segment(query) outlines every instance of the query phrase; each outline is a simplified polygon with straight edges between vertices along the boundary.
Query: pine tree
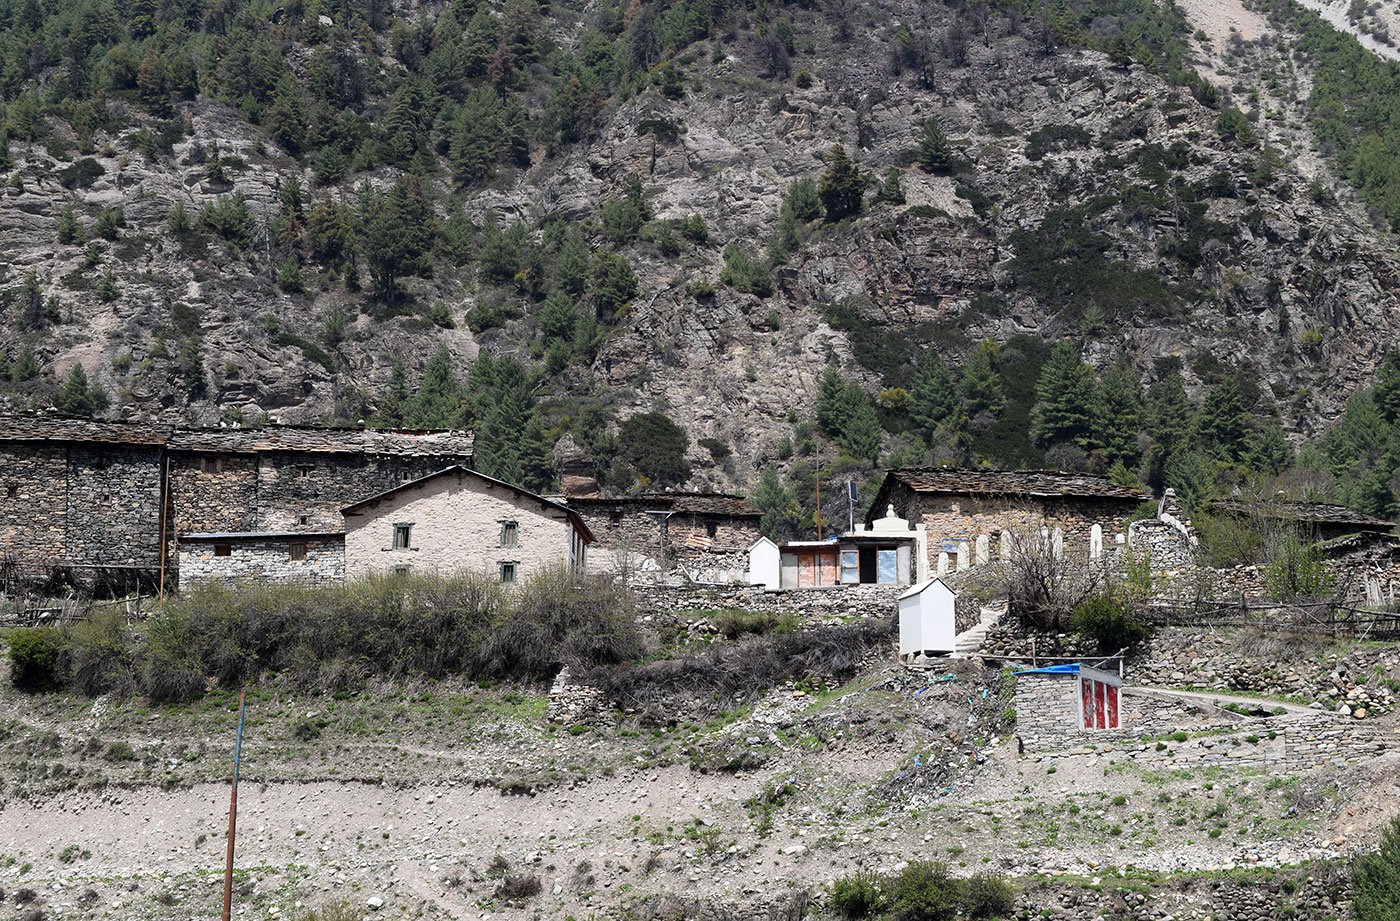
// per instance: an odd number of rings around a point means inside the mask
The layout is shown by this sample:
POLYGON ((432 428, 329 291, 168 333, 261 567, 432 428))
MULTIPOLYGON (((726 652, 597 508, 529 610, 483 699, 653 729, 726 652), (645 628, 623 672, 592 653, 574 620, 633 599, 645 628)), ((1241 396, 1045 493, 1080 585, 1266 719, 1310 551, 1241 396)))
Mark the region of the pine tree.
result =
POLYGON ((1244 458, 1251 432, 1250 420, 1238 385, 1234 378, 1230 377, 1216 387, 1206 396, 1196 421, 1195 436, 1202 449, 1218 459, 1237 462, 1244 458))
POLYGON ((407 427, 423 429, 446 429, 460 427, 462 420, 463 389, 453 370, 451 356, 445 347, 435 352, 428 362, 416 393, 403 404, 403 422, 407 427))
POLYGON ((918 160, 922 169, 929 173, 946 174, 952 170, 952 152, 947 138, 936 121, 931 119, 924 123, 920 136, 918 151, 918 160))
POLYGON ((845 415, 839 440, 844 451, 853 458, 871 465, 878 465, 883 435, 878 416, 868 396, 858 388, 853 385, 848 388, 844 401, 845 415))
POLYGON ((1386 354, 1377 369, 1373 390, 1375 403, 1381 418, 1391 425, 1400 425, 1400 352, 1393 351, 1386 354))
POLYGON ((1180 448, 1184 443, 1192 428, 1193 409, 1185 390, 1184 380, 1179 370, 1173 369, 1156 381, 1149 390, 1146 414, 1146 425, 1148 433, 1155 443, 1168 455, 1180 448))
POLYGON ((587 245, 582 234, 576 226, 570 226, 564 236, 555 265, 555 282, 558 287, 568 294, 576 298, 582 296, 586 288, 589 272, 590 257, 587 245))
POLYGON ((906 200, 901 178, 901 171, 896 167, 891 166, 887 170, 882 181, 877 197, 879 201, 892 204, 904 204, 906 200))
POLYGON ((74 364, 55 399, 54 406, 62 412, 73 415, 90 416, 104 409, 108 402, 106 393, 100 386, 91 383, 82 365, 74 364))
POLYGON ((1400 917, 1400 818, 1391 820, 1383 832, 1377 852, 1358 856, 1352 863, 1352 874, 1354 893, 1352 910, 1355 921, 1397 921, 1400 917))
POLYGON ((834 438, 839 437, 843 427, 844 420, 843 416, 847 385, 839 370, 833 365, 829 365, 821 380, 816 405, 816 417, 818 425, 825 433, 834 438))
POLYGON ((779 542, 797 537, 801 533, 803 513, 792 489, 784 485, 775 467, 766 465, 761 476, 759 485, 750 496, 750 501, 762 514, 760 525, 763 534, 771 540, 779 542))
POLYGON ((913 382, 909 411, 911 419, 915 422, 927 442, 932 440, 934 431, 954 414, 958 406, 958 396, 952 380, 942 359, 933 351, 929 351, 913 382))
POLYGON ((299 155, 305 139, 306 119, 299 85, 290 74, 286 74, 277 82, 271 102, 265 117, 265 124, 275 141, 285 150, 294 156, 299 155))
POLYGON ((482 88, 469 95, 459 111, 452 130, 449 157, 454 177, 461 185, 469 187, 488 180, 493 176, 498 158, 498 145, 501 140, 501 109, 499 97, 494 90, 482 88))
POLYGON ((361 213, 365 228, 365 253, 377 293, 387 302, 394 303, 400 295, 398 279, 404 276, 430 276, 432 271, 431 249, 436 233, 436 222, 423 180, 412 175, 400 178, 386 196, 371 192, 362 200, 361 213))
POLYGON ((597 305, 598 317, 605 319, 611 319, 636 296, 638 288, 636 277, 626 259, 621 255, 601 249, 595 261, 592 282, 592 292, 597 305))
POLYGON ((548 488, 552 477, 548 451, 533 394, 534 383, 528 369, 512 357, 493 358, 478 358, 470 379, 475 420, 474 465, 477 470, 492 477, 538 491, 548 488))
POLYGON ((958 388, 968 419, 976 422, 982 415, 999 416, 1006 404, 1005 391, 1000 371, 1000 348, 994 340, 983 340, 974 350, 962 372, 958 388))
POLYGON ((405 410, 410 400, 407 378, 407 367, 401 359, 396 359, 392 366, 388 387, 374 416, 375 426, 382 428, 395 428, 403 425, 405 410))
POLYGON ((866 180, 841 145, 834 145, 829 153, 827 170, 822 175, 819 187, 819 193, 828 221, 836 222, 860 213, 863 207, 863 196, 866 180))
POLYGON ((1293 458, 1293 450, 1280 426, 1276 422, 1256 430, 1248 441, 1244 457, 1244 461, 1248 467, 1255 471, 1272 475, 1280 474, 1291 465, 1293 458))
POLYGON ((1037 382, 1036 401, 1031 413, 1031 434, 1035 443, 1046 446, 1063 443, 1073 444, 1087 451, 1093 446, 1094 422, 1094 381, 1092 368, 1081 360, 1079 346, 1070 340, 1062 340, 1053 348, 1037 382))
POLYGON ((1138 435, 1142 428, 1142 400, 1139 376, 1127 363, 1120 362, 1113 367, 1094 391, 1093 402, 1094 442, 1109 462, 1134 463, 1139 455, 1138 435))

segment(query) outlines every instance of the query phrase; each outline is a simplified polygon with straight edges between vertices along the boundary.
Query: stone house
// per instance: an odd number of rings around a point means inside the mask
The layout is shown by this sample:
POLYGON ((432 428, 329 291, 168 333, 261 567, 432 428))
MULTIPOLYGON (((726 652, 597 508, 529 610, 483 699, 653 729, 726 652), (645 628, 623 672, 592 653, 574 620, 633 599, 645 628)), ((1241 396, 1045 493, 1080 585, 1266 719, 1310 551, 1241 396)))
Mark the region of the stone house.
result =
POLYGON ((1041 536, 1051 539, 1057 552, 1079 553, 1096 559, 1124 533, 1133 514, 1152 495, 1138 488, 1121 486, 1101 476, 1048 471, 1005 471, 944 467, 889 470, 866 519, 871 524, 878 513, 892 508, 891 514, 906 519, 912 528, 922 525, 926 534, 927 574, 932 576, 985 564, 995 557, 1009 558, 1014 540, 1041 536))
POLYGON ((596 537, 590 568, 598 572, 627 573, 643 570, 662 570, 677 562, 697 581, 742 581, 749 547, 761 536, 761 513, 741 496, 719 493, 650 493, 617 498, 569 496, 560 500, 578 514, 596 537))
POLYGON ((319 586, 339 583, 345 581, 345 556, 344 535, 339 532, 207 532, 181 535, 178 572, 181 589, 221 581, 248 581, 319 586))
POLYGON ((345 577, 349 578, 378 573, 477 571, 493 576, 510 584, 552 567, 563 566, 578 574, 586 570, 588 546, 593 540, 593 534, 575 509, 461 466, 453 466, 390 489, 343 508, 345 577))
POLYGON ((0 414, 0 562, 8 561, 28 581, 79 580, 99 590, 123 591, 142 586, 150 588, 177 576, 183 537, 210 534, 322 533, 341 530, 341 506, 452 464, 470 464, 473 437, 467 432, 426 432, 275 426, 253 429, 187 429, 152 423, 118 423, 48 414, 0 414))
POLYGON ((893 508, 887 508, 887 516, 830 539, 818 541, 791 541, 778 545, 762 537, 748 548, 749 565, 747 579, 748 583, 784 590, 860 585, 908 585, 927 577, 921 559, 926 558, 924 527, 895 516, 893 508))

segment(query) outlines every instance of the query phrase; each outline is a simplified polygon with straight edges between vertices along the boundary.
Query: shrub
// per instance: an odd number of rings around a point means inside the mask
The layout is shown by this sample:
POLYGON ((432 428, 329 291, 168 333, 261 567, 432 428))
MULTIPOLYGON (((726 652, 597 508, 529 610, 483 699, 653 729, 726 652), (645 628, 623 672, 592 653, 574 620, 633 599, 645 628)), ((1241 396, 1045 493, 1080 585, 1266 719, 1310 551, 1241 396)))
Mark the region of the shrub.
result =
POLYGON ((1008 881, 989 872, 976 873, 962 882, 961 908, 963 912, 968 918, 979 919, 999 918, 1008 916, 1014 911, 1016 894, 1014 886, 1008 881))
POLYGON ((136 678, 128 633, 123 615, 114 610, 74 624, 68 632, 68 665, 66 671, 73 688, 83 694, 94 697, 105 693, 128 694, 136 687, 136 678))
POLYGON ((833 882, 830 903, 831 907, 845 918, 852 919, 864 919, 880 914, 885 910, 886 902, 880 888, 878 878, 872 873, 861 871, 851 875, 839 878, 833 882))
POLYGON ((1400 818, 1395 818, 1382 833, 1378 851, 1354 858, 1352 862, 1352 875, 1354 888, 1353 913, 1356 921, 1395 921, 1400 900, 1400 818))
POLYGON ((138 756, 134 748, 126 741, 117 741, 108 746, 103 755, 104 759, 112 763, 133 762, 138 761, 138 756))
POLYGON ((621 423, 622 457, 639 472, 658 484, 679 483, 689 479, 691 471, 685 455, 689 447, 689 438, 684 429, 662 413, 653 412, 635 415, 621 423))
POLYGON ((1305 542, 1295 535, 1287 535, 1270 548, 1270 561, 1262 574, 1265 586, 1274 598, 1281 600, 1314 599, 1325 595, 1331 587, 1331 577, 1315 546, 1305 542))
POLYGON ((746 634, 762 635, 772 633, 783 633, 794 632, 797 626, 796 619, 790 615, 782 617, 768 612, 755 612, 734 610, 722 612, 712 618, 712 623, 719 634, 728 640, 735 640, 746 634))
POLYGON ((773 279, 766 265, 748 249, 738 244, 731 244, 724 249, 724 265, 721 272, 721 281, 738 291, 764 297, 771 295, 773 288, 773 279))
POLYGON ((896 921, 939 921, 956 918, 960 904, 961 888, 958 881, 952 877, 943 862, 915 861, 910 863, 891 881, 890 904, 890 917, 896 921))
POLYGON ((1127 602, 1116 593, 1105 592, 1087 598, 1075 607, 1071 620, 1071 625, 1074 631, 1095 644, 1099 653, 1103 655, 1115 655, 1121 650, 1135 647, 1147 638, 1151 633, 1149 624, 1133 615, 1127 602))
POLYGON ((521 901, 538 895, 543 888, 540 879, 534 874, 507 874, 502 878, 495 891, 495 897, 503 901, 521 901))
POLYGON ((61 669, 67 645, 66 638, 61 630, 51 627, 15 629, 9 636, 9 656, 11 664, 11 681, 15 687, 28 691, 39 691, 58 687, 62 676, 61 669))

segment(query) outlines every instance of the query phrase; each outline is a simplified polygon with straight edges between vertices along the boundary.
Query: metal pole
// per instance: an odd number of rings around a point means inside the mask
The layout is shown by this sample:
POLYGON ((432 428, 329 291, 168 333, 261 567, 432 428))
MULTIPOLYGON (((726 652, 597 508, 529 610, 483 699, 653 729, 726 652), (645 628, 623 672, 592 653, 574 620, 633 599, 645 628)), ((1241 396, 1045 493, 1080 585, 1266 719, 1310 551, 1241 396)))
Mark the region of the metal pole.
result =
POLYGON ((223 909, 222 916, 223 921, 230 921, 232 905, 232 889, 236 824, 237 797, 241 760, 241 744, 243 736, 246 688, 240 691, 239 718, 235 754, 235 767, 231 792, 227 843, 223 909))
POLYGON ((821 472, 819 466, 816 481, 816 521, 819 541, 824 539, 822 523, 823 516, 822 511, 820 484, 820 480, 821 472))

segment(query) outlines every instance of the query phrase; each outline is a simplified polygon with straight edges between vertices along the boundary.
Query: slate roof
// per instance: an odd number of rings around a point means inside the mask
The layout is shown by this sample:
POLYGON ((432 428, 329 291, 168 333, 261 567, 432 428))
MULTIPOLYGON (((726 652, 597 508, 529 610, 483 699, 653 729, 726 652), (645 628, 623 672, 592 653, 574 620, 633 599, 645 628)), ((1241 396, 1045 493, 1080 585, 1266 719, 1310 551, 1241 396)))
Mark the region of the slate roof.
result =
POLYGON ((453 474, 470 476, 515 493, 519 497, 528 499, 546 507, 563 512, 590 544, 595 538, 576 510, 556 501, 539 495, 517 486, 459 465, 452 465, 443 469, 404 483, 341 508, 342 515, 348 516, 363 514, 364 509, 392 495, 417 488, 440 477, 453 474))
POLYGON ((471 456, 473 449, 473 435, 465 431, 429 431, 346 429, 291 426, 271 426, 257 429, 228 429, 178 430, 169 437, 168 446, 173 451, 228 453, 265 453, 276 452, 357 454, 403 456, 471 456))
POLYGON ((937 468, 905 468, 888 471, 881 494, 893 483, 904 485, 916 492, 928 494, 960 494, 1065 498, 1098 498, 1140 502, 1152 498, 1150 493, 1139 488, 1122 486, 1101 476, 1053 471, 1004 471, 947 467, 937 468))
POLYGON ((253 540, 304 540, 310 538, 344 538, 344 532, 338 531, 294 532, 288 531, 252 531, 248 532, 203 532, 185 533, 178 536, 181 541, 230 541, 253 540))
POLYGON ((619 497, 568 497, 562 500, 566 505, 585 510, 603 509, 624 506, 642 506, 675 512, 736 518, 761 518, 762 514, 745 497, 735 494, 700 492, 674 492, 670 493, 650 493, 619 497))
POLYGON ((173 429, 165 424, 112 422, 52 413, 18 413, 14 414, 0 414, 0 441, 42 441, 64 443, 111 443, 135 445, 164 445, 173 429))
POLYGON ((1220 500, 1214 506, 1226 512, 1299 522, 1304 524, 1329 525, 1367 530, 1388 531, 1394 527, 1394 523, 1373 517, 1346 507, 1333 504, 1271 500, 1251 503, 1239 500, 1220 500))
POLYGON ((379 430, 298 426, 270 426, 253 429, 187 429, 161 423, 114 422, 46 413, 0 414, 0 441, 110 444, 164 446, 173 451, 229 453, 256 453, 275 452, 367 454, 372 455, 470 457, 473 449, 473 434, 463 431, 379 430))

